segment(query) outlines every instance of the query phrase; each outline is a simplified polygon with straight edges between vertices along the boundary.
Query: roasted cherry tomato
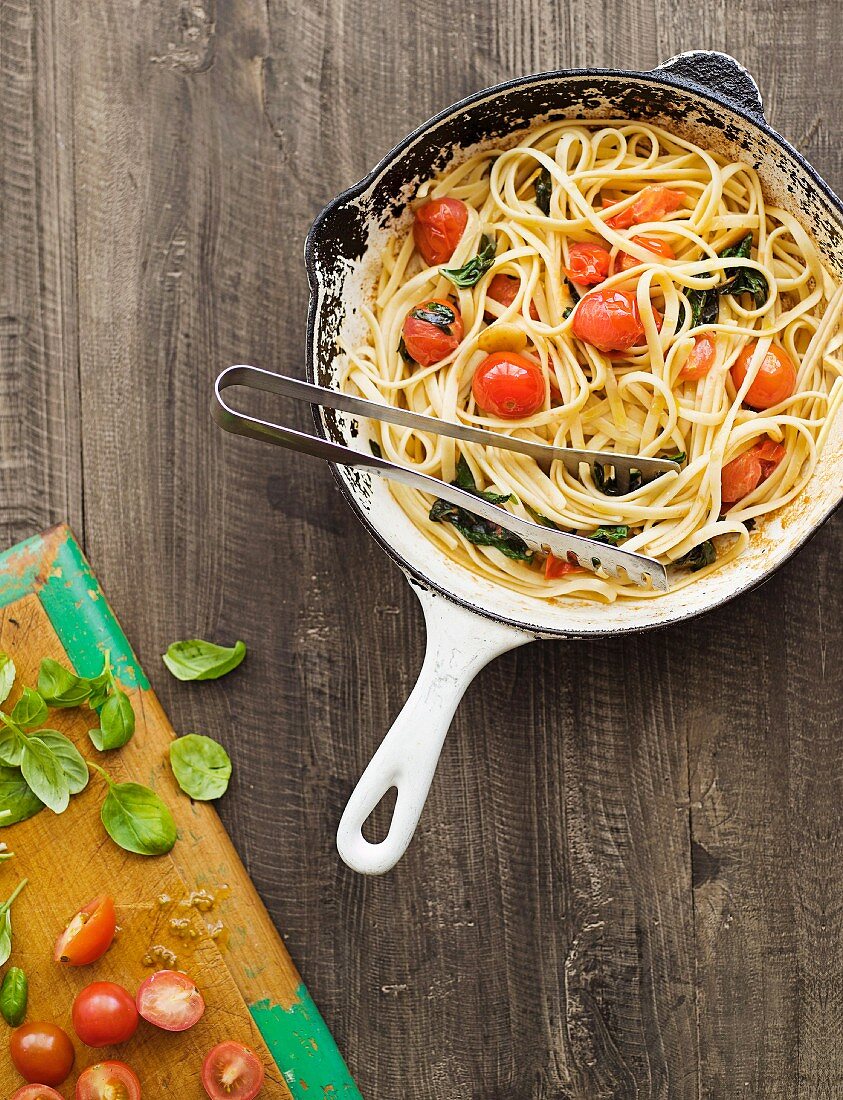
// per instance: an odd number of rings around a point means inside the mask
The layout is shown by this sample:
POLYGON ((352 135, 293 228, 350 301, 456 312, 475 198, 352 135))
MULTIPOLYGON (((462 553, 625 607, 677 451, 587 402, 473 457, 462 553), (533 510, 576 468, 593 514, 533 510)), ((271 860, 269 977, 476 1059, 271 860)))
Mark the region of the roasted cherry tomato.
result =
POLYGON ((17 1090, 11 1097, 10 1100, 63 1100, 61 1094, 54 1089, 48 1086, 40 1084, 28 1084, 17 1090))
POLYGON ((166 1031, 177 1032, 189 1029, 200 1019, 205 1010, 205 1002, 195 983, 185 973, 163 969, 145 980, 140 987, 136 999, 136 1006, 139 1013, 145 1020, 166 1031))
MULTIPOLYGON (((661 220, 669 213, 679 208, 685 199, 685 192, 672 190, 662 185, 650 185, 641 191, 635 201, 623 211, 606 221, 606 225, 616 229, 628 228, 636 224, 661 220)), ((618 200, 603 199, 603 209, 613 206, 618 200)))
POLYGON ((90 902, 77 912, 56 942, 54 956, 55 960, 75 966, 85 965, 94 962, 104 955, 113 941, 116 928, 116 917, 113 897, 107 895, 101 895, 90 902))
POLYGON ((138 1077, 131 1067, 121 1061, 107 1061, 87 1067, 79 1077, 76 1087, 76 1100, 141 1100, 141 1085, 138 1077))
MULTIPOLYGON (((761 410, 770 408, 780 403, 792 395, 796 386, 797 373, 793 362, 784 350, 777 346, 771 345, 761 364, 758 372, 744 398, 744 403, 752 408, 761 410)), ((755 342, 744 347, 731 369, 732 380, 736 388, 740 387, 745 379, 750 361, 757 345, 755 342)))
POLYGON ((704 334, 696 337, 694 346, 679 373, 678 379, 682 381, 697 380, 705 376, 711 368, 715 360, 716 350, 715 337, 704 334))
POLYGON ((59 1085, 66 1079, 72 1069, 75 1053, 70 1038, 62 1028, 52 1023, 32 1022, 13 1030, 10 1039, 10 1049, 13 1065, 27 1082, 39 1082, 49 1086, 59 1085))
POLYGON ((416 208, 413 227, 414 242, 429 266, 445 264, 450 259, 460 240, 468 220, 467 206, 459 200, 445 197, 428 201, 416 208))
POLYGON ((582 572, 583 568, 578 564, 573 563, 566 560, 557 558, 553 554, 549 554, 546 559, 545 568, 545 579, 554 579, 571 573, 582 572))
POLYGON ((606 248, 598 244, 583 242, 577 242, 569 245, 569 266, 563 269, 567 277, 574 282, 581 285, 592 286, 601 283, 608 277, 610 269, 610 254, 606 248))
POLYGON ((260 1092, 264 1081, 265 1071, 263 1064, 252 1049, 240 1043, 232 1041, 224 1041, 213 1048, 205 1058, 202 1069, 202 1084, 208 1096, 213 1100, 253 1100, 260 1092))
POLYGON ((463 325, 460 312, 455 305, 443 299, 430 299, 413 308, 406 316, 402 332, 405 345, 410 356, 422 366, 429 366, 444 359, 456 349, 463 337, 463 325))
POLYGON ((89 985, 78 993, 73 1003, 72 1018, 74 1028, 81 1041, 92 1048, 122 1043, 132 1037, 138 1027, 138 1013, 133 999, 122 986, 111 982, 96 982, 89 985))
POLYGON ((572 327, 575 336, 605 352, 625 351, 639 343, 644 335, 644 327, 640 317, 635 293, 615 288, 594 290, 581 299, 574 314, 572 327))
MULTIPOLYGON (((675 259, 675 254, 670 244, 661 238, 645 235, 631 237, 631 242, 641 246, 657 256, 666 259, 675 259)), ((639 266, 644 262, 629 254, 620 253, 616 261, 615 270, 625 271, 639 266)))
MULTIPOLYGON (((518 292, 520 285, 520 278, 504 273, 498 273, 491 280, 486 292, 486 297, 499 303, 506 308, 512 304, 518 292)), ((531 319, 538 320, 538 313, 535 303, 531 302, 529 313, 531 319)), ((495 316, 486 310, 484 315, 487 320, 493 320, 495 316)))
POLYGON ((765 437, 766 438, 724 466, 721 472, 721 497, 723 504, 732 504, 744 498, 773 472, 785 454, 785 446, 765 437))
POLYGON ((545 383, 541 368, 531 360, 515 352, 501 351, 487 356, 475 370, 472 385, 472 391, 481 411, 506 419, 518 419, 530 416, 541 408, 545 397, 545 383))

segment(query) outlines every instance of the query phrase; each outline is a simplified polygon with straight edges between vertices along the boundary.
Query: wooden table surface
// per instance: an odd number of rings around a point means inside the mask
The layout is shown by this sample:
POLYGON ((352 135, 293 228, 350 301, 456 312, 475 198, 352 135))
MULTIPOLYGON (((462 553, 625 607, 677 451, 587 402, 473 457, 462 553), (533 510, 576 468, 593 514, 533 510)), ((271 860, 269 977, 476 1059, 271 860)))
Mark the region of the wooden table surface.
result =
POLYGON ((359 0, 3 0, 0 4, 0 541, 4 546, 64 518, 74 526, 178 730, 207 732, 228 744, 236 775, 220 812, 368 1100, 835 1097, 843 1095, 843 1009, 840 606, 843 523, 834 520, 763 589, 688 625, 625 640, 534 644, 498 660, 477 679, 458 714, 414 845, 392 875, 364 881, 338 862, 334 830, 351 787, 409 691, 423 655, 422 617, 408 586, 342 503, 326 467, 220 434, 207 417, 211 379, 219 367, 238 360, 301 373, 307 293, 301 245, 314 214, 420 121, 459 97, 512 75, 579 64, 647 68, 684 49, 727 49, 757 76, 771 122, 797 145, 837 191, 843 190, 843 125, 839 108, 843 11, 837 0, 617 0, 485 0, 484 4, 359 0), (156 660, 168 641, 191 634, 250 644, 243 670, 218 684, 179 685, 156 660))

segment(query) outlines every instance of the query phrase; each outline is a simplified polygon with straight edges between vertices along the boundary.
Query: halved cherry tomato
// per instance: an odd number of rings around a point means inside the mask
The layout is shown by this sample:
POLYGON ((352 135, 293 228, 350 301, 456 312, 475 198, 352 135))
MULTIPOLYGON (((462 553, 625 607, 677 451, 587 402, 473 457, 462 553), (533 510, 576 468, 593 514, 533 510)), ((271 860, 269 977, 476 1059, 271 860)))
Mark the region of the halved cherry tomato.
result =
POLYGON ((63 1096, 54 1089, 48 1086, 40 1084, 28 1084, 17 1090, 11 1097, 10 1100, 63 1100, 63 1096))
POLYGON ((101 895, 91 901, 77 912, 56 942, 54 956, 55 960, 74 966, 86 965, 99 959, 107 951, 113 940, 116 928, 116 917, 113 897, 107 895, 101 895))
MULTIPOLYGON (((631 237, 631 242, 643 247, 657 256, 667 259, 675 259, 675 254, 670 244, 661 238, 647 235, 641 235, 631 237)), ((641 265, 644 262, 627 253, 620 253, 616 260, 615 271, 626 271, 641 265)))
POLYGON ((94 982, 78 993, 72 1006, 72 1019, 74 1028, 81 1041, 90 1047, 101 1047, 125 1042, 136 1032, 139 1017, 134 1000, 122 986, 111 982, 94 982))
POLYGON ((563 269, 567 277, 574 282, 581 285, 592 286, 601 283, 608 277, 610 268, 610 254, 606 248, 597 244, 585 242, 575 242, 569 246, 569 266, 563 269))
POLYGON ((106 1061, 86 1068, 79 1077, 76 1087, 76 1100, 141 1100, 141 1086, 138 1076, 131 1067, 121 1061, 106 1061))
POLYGON ((166 1031, 178 1032, 187 1030, 199 1020, 205 1011, 205 1002, 194 982, 184 973, 163 969, 145 980, 140 987, 136 999, 136 1006, 139 1013, 145 1020, 166 1031))
POLYGON ((54 1023, 32 1022, 23 1025, 11 1032, 10 1049, 13 1065, 27 1082, 39 1082, 51 1086, 59 1085, 66 1079, 72 1069, 75 1053, 70 1039, 65 1031, 54 1023))
POLYGON ((225 1041, 214 1047, 205 1058, 202 1069, 202 1084, 208 1096, 213 1100, 253 1100, 260 1092, 264 1081, 265 1071, 263 1064, 252 1049, 240 1043, 232 1041, 225 1041))
MULTIPOLYGON (((744 398, 744 403, 754 409, 767 409, 783 401, 792 395, 796 387, 797 373, 793 362, 784 350, 775 345, 771 345, 763 360, 756 376, 744 398)), ((745 379, 750 361, 757 345, 755 342, 744 347, 731 369, 732 380, 736 388, 740 387, 745 379)))
POLYGON ((640 317, 635 293, 615 288, 594 290, 581 299, 574 313, 572 327, 575 336, 605 352, 625 351, 639 343, 644 334, 644 327, 640 317))
MULTIPOLYGON (((498 273, 491 280, 486 292, 486 296, 506 307, 510 306, 518 293, 520 282, 519 277, 503 273, 498 273)), ((538 320, 538 313, 535 303, 531 302, 529 314, 532 319, 538 320)), ((484 315, 487 320, 493 320, 494 316, 489 311, 485 311, 484 315)))
POLYGON ((541 368, 531 360, 515 352, 503 351, 488 355, 476 368, 472 383, 472 392, 481 410, 505 419, 518 419, 530 416, 541 408, 545 397, 545 383, 541 368))
POLYGON ((752 491, 773 472, 785 453, 785 446, 765 437, 766 438, 724 466, 721 472, 721 497, 723 504, 732 504, 742 499, 752 491))
POLYGON ((554 579, 571 573, 582 572, 583 568, 579 565, 556 557, 550 553, 546 559, 545 568, 545 579, 554 579))
MULTIPOLYGON (((686 196, 684 192, 672 190, 662 185, 650 185, 641 191, 635 201, 623 211, 606 221, 606 225, 616 229, 628 228, 636 224, 662 220, 666 214, 680 208, 686 196)), ((613 206, 618 200, 603 198, 602 203, 604 209, 613 206)))
POLYGON ((694 346, 679 373, 678 379, 682 381, 697 380, 705 376, 711 368, 715 360, 716 352, 715 340, 711 335, 704 334, 696 337, 694 346))
POLYGON ((468 220, 467 206, 459 200, 445 197, 428 201, 416 209, 414 218, 413 233, 415 243, 428 265, 433 266, 446 263, 450 259, 460 240, 468 220))
POLYGON ((461 315, 457 307, 448 301, 440 299, 430 299, 413 308, 406 316, 402 332, 406 348, 411 357, 422 366, 429 366, 444 359, 456 349, 463 337, 463 325, 461 315), (441 307, 447 309, 449 313, 445 314, 441 307))

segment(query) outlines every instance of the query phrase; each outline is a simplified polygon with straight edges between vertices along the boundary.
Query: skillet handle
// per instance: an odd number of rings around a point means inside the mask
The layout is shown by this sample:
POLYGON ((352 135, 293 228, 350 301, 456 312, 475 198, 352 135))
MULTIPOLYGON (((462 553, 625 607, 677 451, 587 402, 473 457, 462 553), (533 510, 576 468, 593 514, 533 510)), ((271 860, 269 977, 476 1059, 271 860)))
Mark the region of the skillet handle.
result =
POLYGON ((337 845, 340 856, 350 868, 364 874, 382 874, 391 869, 405 852, 415 831, 453 715, 465 691, 476 674, 494 657, 534 639, 528 632, 487 620, 439 595, 412 584, 423 607, 427 626, 427 645, 424 663, 413 691, 359 781, 348 802, 338 827, 337 845), (397 798, 387 837, 378 843, 369 842, 362 834, 363 824, 390 788, 397 787, 397 798))
POLYGON ((745 67, 730 55, 722 52, 697 50, 686 52, 671 58, 658 66, 655 71, 676 76, 681 82, 694 84, 702 89, 715 92, 732 102, 736 107, 760 119, 764 118, 763 103, 760 91, 754 79, 745 67))

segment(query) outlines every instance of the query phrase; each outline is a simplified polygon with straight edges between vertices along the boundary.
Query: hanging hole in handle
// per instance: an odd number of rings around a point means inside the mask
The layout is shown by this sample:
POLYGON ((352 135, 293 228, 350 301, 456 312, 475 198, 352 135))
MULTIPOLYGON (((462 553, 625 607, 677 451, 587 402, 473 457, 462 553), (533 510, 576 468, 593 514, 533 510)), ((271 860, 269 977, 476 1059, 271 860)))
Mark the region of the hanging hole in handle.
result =
POLYGON ((385 792, 380 800, 372 810, 360 829, 361 833, 370 844, 379 844, 387 838, 396 806, 398 794, 398 785, 392 785, 385 792))

